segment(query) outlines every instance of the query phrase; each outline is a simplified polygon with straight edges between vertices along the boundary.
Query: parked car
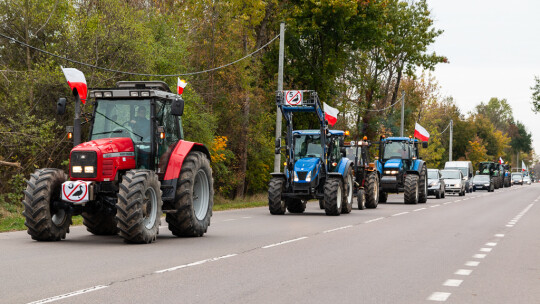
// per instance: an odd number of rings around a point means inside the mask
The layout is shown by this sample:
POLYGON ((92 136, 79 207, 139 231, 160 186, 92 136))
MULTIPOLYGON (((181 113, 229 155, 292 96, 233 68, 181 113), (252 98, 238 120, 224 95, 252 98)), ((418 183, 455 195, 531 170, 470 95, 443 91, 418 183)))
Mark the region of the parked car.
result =
POLYGON ((531 185, 531 180, 529 176, 525 176, 524 178, 523 176, 523 183, 529 185, 531 185))
POLYGON ((465 181, 465 186, 466 192, 470 192, 469 193, 473 191, 473 185, 471 181, 473 177, 473 169, 472 162, 470 161, 449 161, 445 163, 445 169, 458 169, 462 172, 464 181, 465 181))
POLYGON ((446 197, 445 196, 445 182, 439 170, 437 169, 428 169, 428 195, 436 195, 434 196, 438 199, 446 197))
POLYGON ((440 171, 445 181, 445 192, 450 193, 457 193, 461 196, 464 196, 466 192, 465 185, 465 181, 463 177, 462 171, 455 169, 445 169, 440 171))
POLYGON ((514 172, 513 174, 512 172, 512 183, 514 184, 518 184, 523 185, 523 174, 518 172, 514 172))
POLYGON ((480 190, 486 190, 489 192, 494 192, 494 185, 493 181, 490 177, 489 175, 475 175, 473 179, 473 191, 480 190))

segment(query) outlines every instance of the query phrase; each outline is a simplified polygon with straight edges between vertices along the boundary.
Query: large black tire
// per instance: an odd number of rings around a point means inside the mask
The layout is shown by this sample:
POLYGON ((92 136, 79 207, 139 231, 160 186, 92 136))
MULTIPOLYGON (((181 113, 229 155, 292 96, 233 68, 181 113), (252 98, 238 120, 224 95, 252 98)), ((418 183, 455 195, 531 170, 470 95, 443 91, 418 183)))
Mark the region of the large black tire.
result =
POLYGON ((419 200, 419 180, 417 175, 412 174, 408 174, 405 179, 404 192, 404 200, 405 204, 417 204, 419 200))
POLYGON ((386 192, 380 191, 379 194, 379 203, 386 203, 388 199, 388 193, 386 192))
POLYGON ((325 209, 324 204, 324 199, 319 199, 319 205, 320 209, 325 209))
POLYGON ((358 209, 360 210, 364 210, 366 207, 366 202, 365 193, 364 189, 358 189, 357 194, 357 199, 358 209))
POLYGON ((63 209, 55 210, 54 202, 61 200, 61 184, 66 181, 67 177, 63 170, 57 169, 37 169, 31 176, 27 182, 27 187, 24 191, 24 197, 22 202, 24 206, 23 214, 26 218, 25 223, 28 233, 34 240, 41 241, 58 241, 65 238, 67 233, 69 233, 69 227, 72 222, 70 214, 63 209))
POLYGON ((136 169, 128 171, 124 176, 119 188, 116 217, 119 234, 126 243, 150 243, 156 240, 159 230, 160 220, 162 213, 162 203, 160 185, 157 175, 153 171, 147 170, 136 169))
POLYGON ((342 210, 343 194, 343 184, 340 178, 328 178, 325 183, 324 187, 324 191, 325 211, 326 215, 339 216, 342 210))
POLYGON ((212 171, 209 160, 203 152, 193 151, 188 154, 184 160, 177 183, 174 207, 177 213, 166 213, 166 219, 170 231, 175 235, 181 237, 199 237, 204 235, 210 225, 212 213, 214 192, 212 171))
POLYGON ((83 212, 82 215, 83 219, 83 223, 86 227, 89 232, 95 235, 115 235, 118 233, 117 222, 116 217, 114 213, 98 212, 83 212))
POLYGON ((298 199, 288 198, 290 199, 286 199, 285 203, 287 207, 287 210, 291 213, 303 213, 305 210, 307 201, 303 201, 299 199, 298 199))
POLYGON ((442 198, 441 197, 441 189, 440 189, 436 192, 435 197, 438 199, 442 198))
POLYGON ((283 215, 286 210, 286 205, 284 201, 281 196, 284 189, 284 180, 280 178, 272 178, 269 183, 268 198, 269 210, 272 215, 283 215))
POLYGON ((365 182, 365 196, 366 200, 365 202, 365 206, 370 209, 374 209, 377 208, 379 201, 379 180, 378 175, 376 172, 372 172, 368 174, 367 179, 365 182))
POLYGON ((499 189, 499 185, 498 180, 497 178, 494 182, 494 189, 499 189))
POLYGON ((441 194, 441 198, 443 198, 444 200, 446 193, 445 189, 444 187, 441 194))
POLYGON ((427 170, 425 166, 422 166, 421 170, 420 170, 418 179, 419 187, 419 194, 418 203, 426 203, 427 201, 428 184, 427 181, 427 170))
POLYGON ((346 176, 345 174, 344 178, 344 182, 345 180, 344 187, 343 200, 341 213, 346 214, 350 213, 351 212, 353 208, 354 194, 354 182, 355 184, 352 166, 348 169, 346 176))

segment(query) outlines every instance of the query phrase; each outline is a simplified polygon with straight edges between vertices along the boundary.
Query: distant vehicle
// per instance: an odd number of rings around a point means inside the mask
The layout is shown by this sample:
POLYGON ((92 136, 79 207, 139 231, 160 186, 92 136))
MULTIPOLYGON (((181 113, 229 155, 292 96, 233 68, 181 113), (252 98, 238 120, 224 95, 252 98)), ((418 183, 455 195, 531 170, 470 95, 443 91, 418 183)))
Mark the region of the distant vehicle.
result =
POLYGON ((445 181, 442 177, 441 172, 437 169, 428 169, 428 195, 436 195, 434 196, 438 199, 446 197, 445 196, 445 181))
POLYGON ((465 180, 464 182, 462 171, 455 169, 445 169, 440 171, 445 181, 445 192, 452 193, 457 193, 461 196, 464 196, 466 192, 465 187, 465 180))
POLYGON ((494 183, 492 179, 489 175, 475 175, 472 181, 473 185, 473 191, 480 190, 486 190, 489 192, 494 192, 494 183))
POLYGON ((462 173, 464 177, 465 185, 466 192, 470 192, 469 193, 473 191, 473 185, 471 181, 473 177, 473 167, 471 161, 449 161, 445 163, 445 169, 459 169, 462 173))
POLYGON ((512 182, 514 185, 517 184, 523 185, 523 174, 518 172, 514 172, 513 174, 512 172, 512 182))
POLYGON ((523 183, 529 185, 531 185, 531 180, 529 176, 525 176, 523 179, 523 183))
POLYGON ((503 186, 506 187, 510 187, 512 186, 511 171, 511 166, 508 164, 504 164, 502 165, 503 171, 503 186))

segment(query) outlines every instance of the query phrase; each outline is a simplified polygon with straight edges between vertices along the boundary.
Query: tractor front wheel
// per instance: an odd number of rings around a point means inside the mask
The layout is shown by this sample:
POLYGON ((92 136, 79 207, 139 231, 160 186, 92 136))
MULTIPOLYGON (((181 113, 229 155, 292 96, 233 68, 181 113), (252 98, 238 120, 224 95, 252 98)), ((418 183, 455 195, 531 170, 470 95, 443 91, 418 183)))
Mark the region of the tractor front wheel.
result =
POLYGON ((114 213, 109 213, 101 211, 94 212, 83 212, 82 215, 83 219, 83 223, 86 227, 89 232, 95 235, 117 235, 118 231, 116 218, 114 213))
POLYGON ((404 200, 405 204, 417 204, 419 200, 419 180, 417 175, 412 174, 408 174, 405 179, 404 192, 404 200))
POLYGON ((71 216, 65 209, 58 208, 56 202, 60 202, 61 198, 61 184, 66 181, 67 177, 63 170, 57 169, 37 169, 31 176, 27 183, 27 187, 24 191, 24 197, 23 201, 24 209, 23 213, 28 234, 35 240, 40 241, 58 241, 65 238, 67 233, 69 233, 69 227, 72 221, 71 216))
POLYGON ((419 174, 418 182, 419 192, 418 203, 426 203, 427 201, 427 195, 428 189, 427 191, 428 186, 427 179, 427 170, 425 166, 423 166, 420 171, 419 174))
POLYGON ((351 212, 353 207, 354 189, 354 180, 353 171, 351 167, 350 167, 347 172, 346 176, 344 176, 345 180, 344 188, 344 193, 341 213, 346 214, 350 213, 351 212))
POLYGON ((272 178, 269 183, 268 198, 269 210, 272 215, 283 215, 286 210, 286 205, 284 201, 281 196, 284 189, 284 180, 281 178, 272 178))
POLYGON ((166 218, 170 231, 175 235, 181 237, 199 237, 205 234, 208 228, 212 214, 214 192, 212 172, 209 159, 201 152, 193 151, 188 154, 183 163, 177 184, 174 207, 177 211, 176 213, 167 213, 166 218))
POLYGON ((305 210, 307 201, 303 201, 299 199, 288 198, 285 202, 287 209, 290 213, 303 213, 305 210))
POLYGON ((325 211, 326 215, 331 215, 336 216, 340 215, 342 210, 343 194, 343 184, 340 178, 328 178, 325 183, 324 188, 324 193, 325 211))
MULTIPOLYGON (((365 204, 367 208, 372 209, 377 208, 379 201, 379 180, 378 176, 376 172, 370 172, 367 178, 365 189, 366 189, 365 194, 366 200, 365 204)), ((384 194, 387 196, 387 193, 384 194)))
POLYGON ((357 196, 358 209, 360 210, 364 210, 366 207, 366 203, 365 190, 363 189, 358 189, 357 196))
POLYGON ((388 198, 388 193, 386 192, 380 191, 379 194, 379 203, 386 203, 388 198))

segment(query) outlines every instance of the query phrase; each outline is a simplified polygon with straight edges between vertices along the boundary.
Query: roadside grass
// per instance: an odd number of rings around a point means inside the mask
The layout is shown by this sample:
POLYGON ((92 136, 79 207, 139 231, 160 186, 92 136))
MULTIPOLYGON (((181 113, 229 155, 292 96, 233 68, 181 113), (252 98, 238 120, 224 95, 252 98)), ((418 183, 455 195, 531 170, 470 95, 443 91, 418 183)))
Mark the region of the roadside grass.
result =
MULTIPOLYGON (((267 194, 256 194, 241 198, 237 198, 233 200, 216 195, 214 198, 214 211, 222 211, 226 210, 250 208, 267 206, 267 194)), ((25 224, 24 226, 25 219, 22 213, 22 207, 14 207, 13 205, 5 206, 8 204, 3 204, 0 208, 0 232, 27 230, 25 224)), ((73 225, 82 225, 83 220, 81 215, 72 217, 73 225)))

